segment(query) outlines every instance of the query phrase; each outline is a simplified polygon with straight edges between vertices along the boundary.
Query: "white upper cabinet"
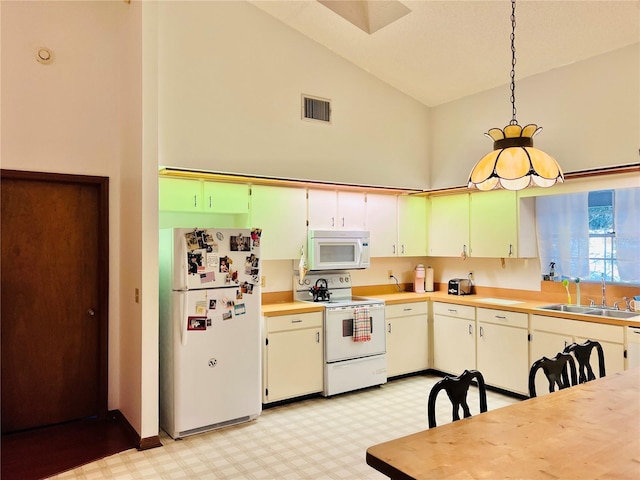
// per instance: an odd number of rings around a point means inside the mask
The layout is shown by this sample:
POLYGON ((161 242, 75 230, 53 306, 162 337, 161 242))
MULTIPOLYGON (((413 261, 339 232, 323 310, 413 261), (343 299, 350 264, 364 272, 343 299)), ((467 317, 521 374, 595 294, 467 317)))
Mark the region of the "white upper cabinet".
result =
POLYGON ((366 228, 370 233, 370 251, 371 257, 389 257, 398 255, 398 213, 397 198, 395 195, 375 194, 367 194, 366 213, 366 228))
POLYGON ((261 245, 261 255, 263 259, 270 260, 293 259, 300 258, 301 248, 306 249, 306 193, 305 189, 270 186, 254 185, 251 189, 251 227, 262 228, 261 245))
POLYGON ((429 234, 429 256, 458 257, 469 254, 469 194, 456 194, 455 195, 437 196, 431 198, 431 206, 429 234))
POLYGON ((398 196, 398 255, 403 256, 426 256, 428 243, 428 198, 421 196, 398 196))
POLYGON ((365 213, 366 209, 365 196, 365 192, 339 192, 328 190, 318 190, 308 189, 308 225, 310 229, 364 230, 365 226, 365 213))
POLYGON ((516 191, 499 190, 487 192, 479 192, 470 194, 470 257, 494 257, 502 258, 535 257, 536 251, 534 199, 530 198, 519 199, 516 191))
POLYGON ((517 192, 505 190, 479 192, 432 197, 429 230, 429 254, 433 256, 452 257, 467 256, 479 258, 483 257, 498 258, 536 257, 535 209, 534 198, 519 198, 517 192))
POLYGON ((195 212, 202 212, 203 208, 203 190, 202 181, 176 178, 171 178, 161 177, 159 180, 159 211, 166 211, 195 212))
POLYGON ((207 212, 231 214, 248 214, 249 210, 249 184, 233 183, 211 182, 205 181, 203 185, 203 211, 207 212))
POLYGON ((428 200, 424 197, 410 196, 400 196, 384 194, 367 194, 366 213, 366 221, 365 228, 370 231, 371 251, 371 257, 410 256, 427 256, 427 231, 428 213, 427 204, 428 200))
POLYGON ((168 211, 202 213, 239 214, 248 214, 249 208, 249 188, 248 184, 215 182, 177 178, 170 178, 160 177, 159 182, 159 211, 168 211))

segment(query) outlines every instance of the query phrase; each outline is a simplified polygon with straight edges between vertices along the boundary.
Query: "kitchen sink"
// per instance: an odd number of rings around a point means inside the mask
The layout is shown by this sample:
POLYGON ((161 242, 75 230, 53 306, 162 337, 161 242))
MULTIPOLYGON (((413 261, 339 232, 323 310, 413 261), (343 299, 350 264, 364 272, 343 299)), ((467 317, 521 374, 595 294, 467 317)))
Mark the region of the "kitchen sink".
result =
POLYGON ((561 304, 555 304, 539 307, 540 309, 557 311, 580 314, 592 316, 598 316, 622 319, 632 318, 640 315, 640 313, 636 312, 624 311, 612 309, 585 306, 581 306, 561 304))
POLYGON ((614 318, 625 319, 633 317, 640 315, 638 312, 625 311, 605 309, 598 309, 586 314, 593 315, 602 316, 614 318))
POLYGON ((595 311, 594 307, 582 306, 571 305, 561 304, 556 304, 540 307, 541 309, 559 311, 564 312, 586 314, 591 314, 591 312, 595 311))

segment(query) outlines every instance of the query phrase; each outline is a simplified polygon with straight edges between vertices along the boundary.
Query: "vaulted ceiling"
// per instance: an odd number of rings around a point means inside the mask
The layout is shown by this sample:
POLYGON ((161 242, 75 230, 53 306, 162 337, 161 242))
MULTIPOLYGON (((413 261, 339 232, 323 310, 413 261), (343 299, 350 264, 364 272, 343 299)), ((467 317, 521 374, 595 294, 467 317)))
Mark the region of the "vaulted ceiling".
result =
MULTIPOLYGON (((511 63, 511 0, 399 0, 401 9, 389 23, 374 17, 368 34, 352 15, 377 15, 379 4, 387 0, 342 0, 337 3, 352 4, 345 13, 336 13, 337 8, 327 8, 331 1, 303 0, 249 0, 255 6, 387 83, 428 106, 434 106, 509 83, 511 63), (402 6, 409 9, 410 13, 402 14, 402 6)), ((550 70, 640 42, 640 1, 636 0, 518 0, 516 6, 516 80, 550 70)))

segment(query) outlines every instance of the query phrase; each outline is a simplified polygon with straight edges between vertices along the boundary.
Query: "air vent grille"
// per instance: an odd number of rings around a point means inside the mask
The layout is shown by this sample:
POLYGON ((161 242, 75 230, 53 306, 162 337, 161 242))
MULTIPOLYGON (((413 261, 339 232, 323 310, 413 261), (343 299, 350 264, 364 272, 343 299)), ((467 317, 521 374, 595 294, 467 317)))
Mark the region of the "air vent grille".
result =
POLYGON ((313 97, 306 95, 302 95, 302 119, 324 123, 331 123, 331 105, 330 100, 317 97, 313 97))

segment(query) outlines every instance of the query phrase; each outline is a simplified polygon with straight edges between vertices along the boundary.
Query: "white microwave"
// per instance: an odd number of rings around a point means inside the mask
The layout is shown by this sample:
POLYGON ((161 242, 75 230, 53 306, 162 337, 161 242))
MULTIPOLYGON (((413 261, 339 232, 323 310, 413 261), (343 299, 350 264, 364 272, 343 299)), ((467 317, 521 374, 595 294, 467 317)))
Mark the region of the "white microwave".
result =
POLYGON ((308 230, 308 269, 312 271, 323 270, 340 270, 363 269, 370 267, 370 254, 369 241, 370 235, 368 231, 315 230, 308 230))

